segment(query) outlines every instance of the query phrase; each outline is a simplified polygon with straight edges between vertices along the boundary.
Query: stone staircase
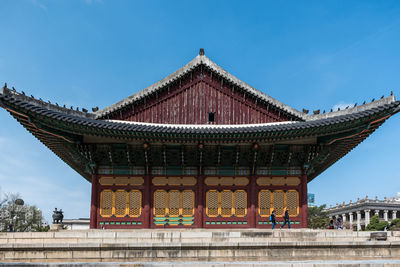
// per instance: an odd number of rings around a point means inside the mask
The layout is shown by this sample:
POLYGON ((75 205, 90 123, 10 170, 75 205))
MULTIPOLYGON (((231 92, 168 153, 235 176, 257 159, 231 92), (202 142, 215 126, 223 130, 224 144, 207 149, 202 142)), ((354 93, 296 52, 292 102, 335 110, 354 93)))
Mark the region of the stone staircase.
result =
POLYGON ((40 233, 0 233, 0 263, 7 263, 35 262, 39 263, 60 262, 100 263, 133 262, 139 263, 150 262, 171 262, 175 264, 182 264, 186 262, 198 262, 203 265, 212 262, 223 262, 239 264, 262 262, 296 261, 349 260, 353 261, 368 260, 400 260, 400 232, 387 232, 387 241, 370 240, 370 232, 354 232, 346 230, 325 230, 293 229, 289 230, 229 229, 208 230, 204 229, 141 229, 139 230, 106 230, 64 231, 40 233))

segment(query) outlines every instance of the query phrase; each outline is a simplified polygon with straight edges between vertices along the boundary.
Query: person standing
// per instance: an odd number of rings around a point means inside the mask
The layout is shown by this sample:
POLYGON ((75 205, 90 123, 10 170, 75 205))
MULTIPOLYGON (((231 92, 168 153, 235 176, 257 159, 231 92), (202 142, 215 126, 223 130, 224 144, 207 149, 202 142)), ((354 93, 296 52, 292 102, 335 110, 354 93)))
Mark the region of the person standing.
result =
POLYGON ((270 221, 272 224, 272 229, 274 229, 276 224, 276 219, 275 210, 273 210, 270 216, 270 221))
POLYGON ((284 213, 284 224, 279 228, 282 229, 287 223, 288 225, 288 229, 292 228, 290 226, 290 219, 289 214, 287 208, 284 213))

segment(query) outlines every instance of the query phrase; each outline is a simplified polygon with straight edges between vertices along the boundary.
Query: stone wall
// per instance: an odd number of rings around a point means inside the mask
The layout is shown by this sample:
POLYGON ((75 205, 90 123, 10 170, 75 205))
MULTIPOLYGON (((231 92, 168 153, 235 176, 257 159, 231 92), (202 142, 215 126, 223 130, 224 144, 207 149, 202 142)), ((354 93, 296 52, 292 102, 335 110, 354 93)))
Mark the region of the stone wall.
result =
POLYGON ((114 230, 65 231, 41 233, 0 233, 0 262, 145 262, 188 262, 192 261, 213 262, 279 261, 330 260, 372 260, 376 259, 400 260, 400 232, 388 232, 388 239, 384 241, 370 241, 370 232, 359 232, 327 230, 318 231, 312 230, 234 230, 203 230, 138 230, 134 231, 114 230))

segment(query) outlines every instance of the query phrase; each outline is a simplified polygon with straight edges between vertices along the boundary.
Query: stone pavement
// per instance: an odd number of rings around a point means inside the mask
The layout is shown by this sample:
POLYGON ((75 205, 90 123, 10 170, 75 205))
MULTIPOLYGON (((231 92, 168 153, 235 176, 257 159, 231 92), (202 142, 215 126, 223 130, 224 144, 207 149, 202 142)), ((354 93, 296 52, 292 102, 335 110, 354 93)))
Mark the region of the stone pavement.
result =
POLYGON ((139 230, 103 230, 65 231, 41 233, 0 233, 0 262, 9 264, 14 263, 48 263, 52 266, 58 266, 62 262, 74 263, 77 267, 92 264, 106 266, 213 266, 326 266, 323 261, 330 260, 330 266, 400 266, 400 232, 387 232, 388 236, 387 241, 378 241, 370 240, 370 232, 355 232, 349 231, 297 229, 290 230, 230 229, 207 230, 203 229, 175 229, 171 230, 161 229, 143 229, 139 230))

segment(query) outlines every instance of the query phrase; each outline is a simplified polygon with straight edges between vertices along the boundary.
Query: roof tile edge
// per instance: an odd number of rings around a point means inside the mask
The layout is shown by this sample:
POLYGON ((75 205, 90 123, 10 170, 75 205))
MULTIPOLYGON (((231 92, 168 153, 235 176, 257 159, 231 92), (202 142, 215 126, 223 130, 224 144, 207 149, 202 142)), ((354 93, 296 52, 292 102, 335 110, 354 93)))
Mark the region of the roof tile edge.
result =
POLYGON ((326 119, 338 116, 351 114, 360 112, 366 110, 385 105, 386 104, 390 104, 396 101, 394 94, 387 97, 380 99, 376 101, 372 102, 359 106, 357 106, 350 108, 338 111, 320 114, 312 115, 307 115, 306 120, 307 121, 311 121, 315 120, 326 119))

